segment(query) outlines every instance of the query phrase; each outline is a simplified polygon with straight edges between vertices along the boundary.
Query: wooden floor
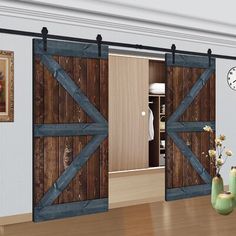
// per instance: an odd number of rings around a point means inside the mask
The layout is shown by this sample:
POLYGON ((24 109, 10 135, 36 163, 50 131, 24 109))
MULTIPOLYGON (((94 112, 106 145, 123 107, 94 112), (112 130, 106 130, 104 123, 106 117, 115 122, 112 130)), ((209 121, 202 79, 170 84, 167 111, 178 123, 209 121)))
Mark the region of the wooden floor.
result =
POLYGON ((197 236, 202 235, 211 236, 223 235, 228 236, 235 235, 236 231, 236 211, 228 216, 223 216, 219 215, 211 208, 209 195, 206 197, 192 198, 192 199, 169 202, 160 202, 140 205, 122 208, 113 209, 106 213, 99 214, 49 222, 40 223, 36 224, 31 222, 6 226, 0 229, 1 235, 8 236, 48 236, 52 235, 63 236, 93 236, 91 235, 100 236, 134 236, 138 235, 149 236, 154 235, 163 236, 197 236))

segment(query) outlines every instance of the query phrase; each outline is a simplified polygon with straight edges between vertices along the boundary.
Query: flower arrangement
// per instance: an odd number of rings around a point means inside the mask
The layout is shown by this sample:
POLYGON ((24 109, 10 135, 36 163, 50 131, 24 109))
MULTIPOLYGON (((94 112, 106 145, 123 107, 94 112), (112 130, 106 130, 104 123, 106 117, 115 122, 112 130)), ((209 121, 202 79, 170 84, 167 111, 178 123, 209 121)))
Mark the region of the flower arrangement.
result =
MULTIPOLYGON (((220 171, 223 165, 226 163, 227 159, 233 155, 232 151, 228 149, 224 146, 224 141, 226 140, 226 136, 225 135, 221 135, 218 137, 214 140, 213 141, 211 137, 210 140, 210 150, 209 148, 208 153, 206 156, 210 158, 210 161, 216 170, 216 175, 220 175, 220 171)), ((211 127, 206 125, 206 126, 203 127, 203 130, 209 133, 213 133, 213 131, 211 127)))

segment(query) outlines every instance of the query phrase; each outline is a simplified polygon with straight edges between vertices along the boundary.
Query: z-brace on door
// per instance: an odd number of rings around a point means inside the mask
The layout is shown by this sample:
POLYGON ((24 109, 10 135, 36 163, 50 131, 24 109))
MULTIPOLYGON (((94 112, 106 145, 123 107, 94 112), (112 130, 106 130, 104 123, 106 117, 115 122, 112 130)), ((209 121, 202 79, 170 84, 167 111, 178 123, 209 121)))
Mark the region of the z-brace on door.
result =
MULTIPOLYGON (((172 55, 166 54, 167 75, 166 92, 166 113, 167 118, 166 127, 167 131, 166 150, 166 200, 173 200, 209 194, 211 190, 211 178, 216 173, 207 156, 210 142, 210 134, 203 131, 203 127, 208 124, 215 131, 215 60, 212 58, 210 63, 208 57, 203 57, 176 55, 174 64, 172 59, 172 55)), ((211 134, 213 139, 215 134, 211 134)))
POLYGON ((47 41, 47 50, 44 52, 43 40, 33 40, 34 48, 34 75, 33 124, 34 134, 33 161, 34 165, 33 186, 33 220, 37 222, 47 220, 107 211, 108 207, 108 125, 107 121, 108 115, 108 47, 101 46, 101 57, 98 58, 98 45, 55 41, 47 41))

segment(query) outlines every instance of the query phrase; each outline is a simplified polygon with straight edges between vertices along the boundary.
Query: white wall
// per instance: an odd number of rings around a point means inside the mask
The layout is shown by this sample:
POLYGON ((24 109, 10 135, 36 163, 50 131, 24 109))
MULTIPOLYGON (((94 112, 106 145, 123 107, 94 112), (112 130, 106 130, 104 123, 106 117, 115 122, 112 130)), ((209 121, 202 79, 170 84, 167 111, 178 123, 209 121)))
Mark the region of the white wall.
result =
POLYGON ((222 134, 226 134, 226 142, 225 140, 226 149, 231 149, 234 153, 233 157, 229 157, 226 163, 222 168, 222 175, 224 179, 224 184, 228 184, 229 171, 232 166, 236 165, 236 110, 235 106, 236 100, 236 91, 230 89, 227 83, 226 77, 227 73, 231 68, 236 66, 236 61, 218 59, 216 64, 217 68, 216 73, 217 80, 216 91, 217 96, 216 99, 216 118, 217 122, 216 127, 217 133, 218 135, 222 134))
MULTIPOLYGON (((11 50, 15 52, 15 123, 0 123, 0 216, 10 215, 31 212, 32 206, 32 109, 32 46, 30 38, 18 36, 0 34, 0 49, 7 50, 11 50)), ((179 49, 202 51, 206 52, 208 48, 212 48, 213 52, 232 55, 236 55, 236 43, 229 37, 225 37, 223 41, 220 36, 215 35, 207 38, 203 37, 204 32, 194 35, 177 33, 168 30, 162 31, 155 30, 156 25, 149 24, 149 28, 138 27, 139 22, 132 22, 132 27, 129 21, 126 22, 122 19, 116 19, 116 24, 109 25, 109 17, 104 24, 99 21, 88 19, 83 21, 79 18, 66 20, 66 18, 76 13, 73 12, 69 13, 65 11, 63 16, 49 15, 46 17, 44 8, 44 16, 39 16, 41 14, 21 15, 19 11, 15 12, 10 10, 0 12, 0 27, 40 32, 42 26, 47 26, 51 34, 59 34, 78 37, 95 38, 98 33, 102 34, 104 40, 118 41, 164 47, 170 47, 172 43, 175 43, 179 49)), ((236 136, 234 125, 234 120, 236 120, 236 113, 229 110, 234 106, 233 102, 235 98, 236 93, 227 87, 226 78, 226 72, 231 66, 236 64, 234 61, 225 61, 221 60, 217 62, 217 132, 222 132, 226 134, 228 138, 228 142, 236 154, 236 150, 234 143, 236 136)), ((223 170, 223 175, 227 184, 229 166, 236 165, 236 156, 223 170)))

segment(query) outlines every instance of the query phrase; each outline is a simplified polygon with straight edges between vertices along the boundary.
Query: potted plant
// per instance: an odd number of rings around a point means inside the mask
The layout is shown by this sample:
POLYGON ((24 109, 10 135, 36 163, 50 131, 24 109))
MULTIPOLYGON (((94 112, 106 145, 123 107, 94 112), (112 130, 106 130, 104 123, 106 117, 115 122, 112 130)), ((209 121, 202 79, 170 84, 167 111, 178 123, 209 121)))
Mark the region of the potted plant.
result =
MULTIPOLYGON (((210 142, 210 148, 208 151, 207 157, 210 158, 210 162, 214 169, 216 173, 212 180, 211 202, 211 203, 214 208, 215 208, 218 195, 223 192, 224 192, 224 187, 223 180, 220 174, 221 169, 226 162, 228 158, 232 156, 232 151, 225 148, 224 142, 226 139, 225 135, 221 135, 214 140, 212 135, 213 131, 211 127, 207 125, 203 127, 203 130, 210 133, 210 142)), ((219 201, 217 205, 221 205, 219 201)))

